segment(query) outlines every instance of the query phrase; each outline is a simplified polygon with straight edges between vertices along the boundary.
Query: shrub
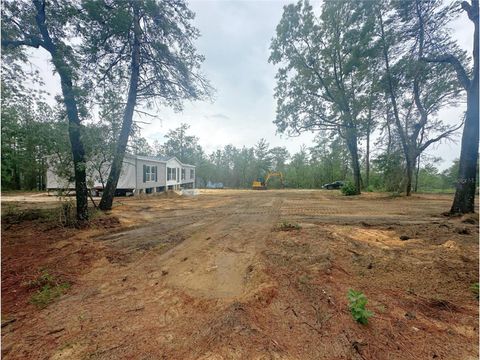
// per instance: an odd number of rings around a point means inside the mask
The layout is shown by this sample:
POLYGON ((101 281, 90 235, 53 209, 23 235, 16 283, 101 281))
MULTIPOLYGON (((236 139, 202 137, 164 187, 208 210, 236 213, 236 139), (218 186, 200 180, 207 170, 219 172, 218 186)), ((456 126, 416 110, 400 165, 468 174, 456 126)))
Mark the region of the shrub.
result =
POLYGON ((281 231, 285 231, 300 230, 301 226, 300 225, 296 223, 292 223, 285 221, 282 222, 282 223, 278 225, 278 230, 281 231))
POLYGON ((349 182, 346 182, 341 189, 341 192, 346 196, 357 195, 357 192, 355 187, 353 183, 349 182))
POLYGON ((366 297, 362 292, 358 292, 352 289, 349 289, 347 296, 349 303, 349 308, 352 315, 355 320, 356 321, 364 325, 368 323, 368 319, 374 314, 370 311, 365 309, 365 305, 366 305, 368 301, 366 297))

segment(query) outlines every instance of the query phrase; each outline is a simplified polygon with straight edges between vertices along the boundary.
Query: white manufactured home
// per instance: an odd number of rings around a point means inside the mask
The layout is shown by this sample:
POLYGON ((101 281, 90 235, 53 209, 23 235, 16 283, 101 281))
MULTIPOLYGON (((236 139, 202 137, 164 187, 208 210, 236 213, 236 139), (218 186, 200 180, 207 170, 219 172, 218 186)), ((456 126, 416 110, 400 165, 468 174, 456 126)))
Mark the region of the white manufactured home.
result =
MULTIPOLYGON (((195 165, 184 164, 175 157, 162 158, 156 157, 141 156, 126 154, 124 159, 120 176, 117 187, 116 195, 137 194, 163 192, 167 190, 192 189, 195 187, 195 165)), ((106 182, 110 168, 108 164, 100 166, 100 169, 92 163, 87 163, 87 183, 90 188, 100 192, 106 182)), ((66 179, 61 177, 56 174, 54 165, 51 160, 50 165, 47 171, 47 190, 74 189, 74 184, 72 179, 66 179)))

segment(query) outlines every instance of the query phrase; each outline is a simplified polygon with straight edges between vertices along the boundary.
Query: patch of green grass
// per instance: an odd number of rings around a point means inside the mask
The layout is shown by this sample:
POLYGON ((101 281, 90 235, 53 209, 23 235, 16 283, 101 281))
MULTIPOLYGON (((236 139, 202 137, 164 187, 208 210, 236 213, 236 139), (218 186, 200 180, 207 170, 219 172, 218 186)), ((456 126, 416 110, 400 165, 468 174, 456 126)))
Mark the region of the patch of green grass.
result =
POLYGON ((30 302, 40 308, 44 308, 45 307, 63 294, 69 289, 71 285, 67 282, 61 282, 52 275, 47 272, 48 271, 43 271, 41 275, 36 279, 26 284, 30 287, 40 288, 30 297, 30 302))
POLYGON ((349 288, 347 296, 349 303, 349 308, 354 320, 364 325, 368 323, 368 319, 374 314, 365 308, 368 301, 365 295, 361 292, 356 291, 349 288))
POLYGON ((424 189, 420 188, 422 189, 418 189, 417 193, 420 194, 424 193, 425 194, 454 194, 455 192, 455 188, 445 189, 433 189, 435 188, 429 189, 424 189))
POLYGON ((44 308, 49 304, 62 295, 70 288, 70 284, 65 283, 54 286, 45 285, 33 295, 30 297, 30 302, 40 308, 44 308))
POLYGON ((41 223, 49 223, 54 225, 58 224, 58 220, 59 208, 56 207, 52 208, 42 208, 22 209, 17 206, 13 205, 9 205, 6 209, 2 209, 2 223, 10 225, 15 224, 19 224, 26 221, 31 221, 41 223))
POLYGON ((470 288, 470 289, 473 293, 478 301, 479 299, 479 284, 478 282, 473 284, 472 284, 470 288))
POLYGON ((285 231, 300 230, 301 228, 301 226, 297 223, 291 223, 287 221, 284 221, 278 225, 277 228, 280 231, 285 231))

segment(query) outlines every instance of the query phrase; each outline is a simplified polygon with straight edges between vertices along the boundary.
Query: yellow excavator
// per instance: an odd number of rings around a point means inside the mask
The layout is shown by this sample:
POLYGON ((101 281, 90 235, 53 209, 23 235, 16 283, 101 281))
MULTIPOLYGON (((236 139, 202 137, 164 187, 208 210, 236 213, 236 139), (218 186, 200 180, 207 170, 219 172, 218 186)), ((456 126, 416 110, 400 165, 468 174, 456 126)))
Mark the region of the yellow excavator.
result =
POLYGON ((266 179, 259 178, 255 181, 252 182, 252 189, 255 190, 266 190, 267 188, 268 180, 273 177, 279 177, 282 187, 284 187, 284 178, 282 172, 268 172, 265 178, 266 179))

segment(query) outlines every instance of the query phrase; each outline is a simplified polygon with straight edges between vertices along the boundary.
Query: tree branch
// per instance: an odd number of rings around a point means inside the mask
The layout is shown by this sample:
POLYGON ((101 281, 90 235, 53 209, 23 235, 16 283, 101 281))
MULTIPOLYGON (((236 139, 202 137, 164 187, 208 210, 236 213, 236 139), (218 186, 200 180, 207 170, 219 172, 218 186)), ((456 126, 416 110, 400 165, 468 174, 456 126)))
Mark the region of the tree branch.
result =
POLYGON ((420 59, 427 62, 436 63, 447 63, 451 64, 454 68, 457 74, 459 80, 463 87, 467 90, 470 86, 470 80, 468 77, 467 73, 462 65, 459 60, 455 56, 451 54, 441 56, 437 57, 424 57, 420 59))
POLYGON ((20 40, 10 40, 2 39, 1 42, 1 46, 4 47, 11 47, 28 46, 36 48, 39 48, 40 46, 44 46, 42 41, 38 39, 20 40))
POLYGON ((470 5, 467 1, 463 1, 461 4, 461 8, 465 11, 466 11, 470 20, 473 21, 475 20, 475 17, 478 17, 478 0, 475 4, 475 1, 472 1, 472 5, 470 5))
POLYGON ((440 141, 442 139, 447 138, 452 134, 463 126, 464 122, 463 120, 458 126, 447 131, 441 134, 434 138, 429 140, 418 149, 418 154, 420 154, 429 146, 433 143, 440 141))

